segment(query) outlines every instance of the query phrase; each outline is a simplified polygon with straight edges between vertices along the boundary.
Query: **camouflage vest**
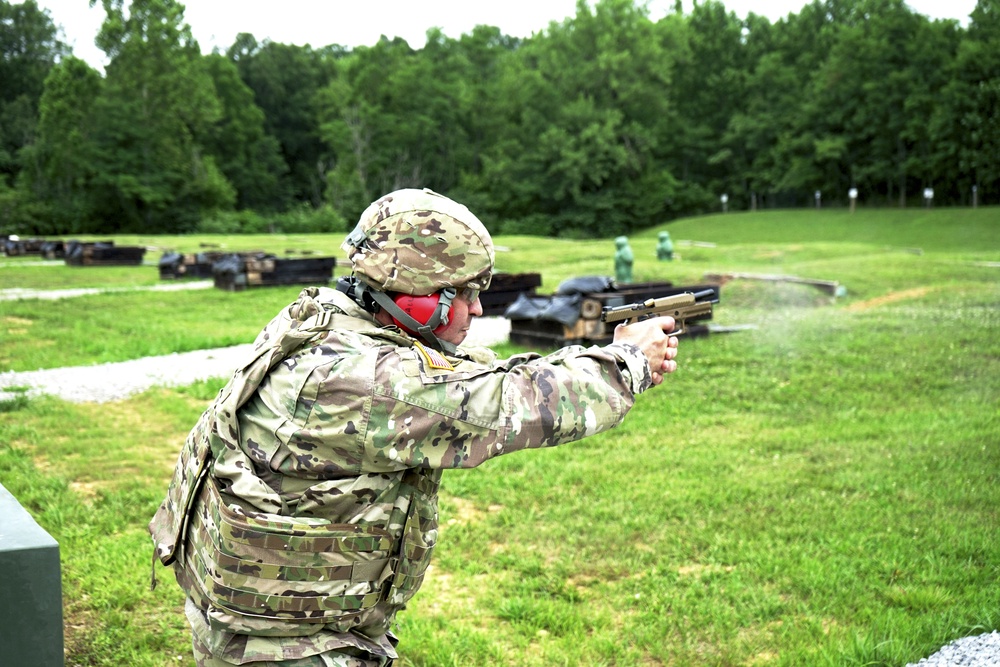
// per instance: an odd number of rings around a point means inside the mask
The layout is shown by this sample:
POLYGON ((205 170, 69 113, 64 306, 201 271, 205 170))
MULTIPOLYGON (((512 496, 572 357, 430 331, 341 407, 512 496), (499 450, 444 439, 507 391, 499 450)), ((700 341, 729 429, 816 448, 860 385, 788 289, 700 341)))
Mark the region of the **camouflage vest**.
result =
MULTIPOLYGON (((204 610, 215 629, 251 635, 310 635, 321 629, 343 632, 353 629, 374 638, 385 633, 395 614, 419 590, 437 535, 437 492, 442 471, 411 468, 394 475, 385 475, 387 518, 383 526, 334 523, 317 517, 283 516, 281 506, 267 512, 242 501, 228 480, 212 473, 219 460, 241 455, 238 410, 251 398, 270 370, 303 344, 337 326, 344 326, 344 319, 315 301, 316 288, 310 288, 257 338, 251 359, 237 371, 193 429, 179 455, 167 496, 149 524, 157 558, 165 565, 173 565, 176 578, 187 594, 204 610)), ((349 317, 359 326, 377 331, 377 324, 349 317)), ((254 476, 243 476, 240 484, 265 484, 254 476)))
POLYGON ((531 353, 498 360, 490 350, 463 349, 460 357, 437 354, 392 327, 382 328, 344 294, 325 288, 310 288, 260 332, 252 354, 197 423, 183 446, 168 494, 150 526, 160 561, 173 565, 179 583, 205 613, 214 637, 230 633, 261 639, 297 638, 319 652, 331 643, 383 636, 395 614, 419 587, 437 539, 437 490, 442 469, 474 468, 490 458, 526 449, 557 446, 619 425, 639 394, 653 384, 645 356, 634 346, 613 343, 604 347, 569 346, 544 357, 531 353))

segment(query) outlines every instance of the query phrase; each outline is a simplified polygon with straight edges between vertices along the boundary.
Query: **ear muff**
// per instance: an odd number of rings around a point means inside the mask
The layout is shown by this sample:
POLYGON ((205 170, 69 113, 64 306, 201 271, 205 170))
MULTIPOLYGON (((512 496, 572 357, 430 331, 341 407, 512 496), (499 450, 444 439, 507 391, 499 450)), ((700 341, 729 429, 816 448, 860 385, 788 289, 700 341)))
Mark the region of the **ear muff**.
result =
MULTIPOLYGON (((425 325, 429 323, 434 315, 440 301, 440 293, 435 293, 430 295, 420 296, 401 294, 394 298, 394 302, 400 309, 419 323, 425 325)), ((418 336, 418 332, 413 331, 393 315, 393 320, 396 325, 411 335, 418 336)), ((440 325, 432 331, 435 335, 446 328, 448 322, 446 316, 440 325)))

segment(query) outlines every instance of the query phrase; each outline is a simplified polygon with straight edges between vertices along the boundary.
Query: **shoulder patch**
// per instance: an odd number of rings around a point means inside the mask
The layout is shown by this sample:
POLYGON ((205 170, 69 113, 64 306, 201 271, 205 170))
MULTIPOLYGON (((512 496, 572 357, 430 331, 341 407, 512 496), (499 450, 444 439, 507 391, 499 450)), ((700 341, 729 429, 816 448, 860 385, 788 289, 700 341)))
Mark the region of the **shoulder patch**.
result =
POLYGON ((415 342, 414 345, 420 353, 429 368, 437 370, 441 370, 454 371, 455 369, 451 364, 441 353, 436 350, 427 348, 419 342, 415 342))

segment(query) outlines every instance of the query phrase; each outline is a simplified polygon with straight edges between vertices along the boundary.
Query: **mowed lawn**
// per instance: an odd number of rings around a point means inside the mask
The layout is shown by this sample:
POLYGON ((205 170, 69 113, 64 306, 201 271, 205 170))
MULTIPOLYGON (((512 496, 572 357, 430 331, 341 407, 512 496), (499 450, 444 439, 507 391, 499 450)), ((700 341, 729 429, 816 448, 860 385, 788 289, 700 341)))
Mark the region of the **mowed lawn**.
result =
MULTIPOLYGON (((445 474, 441 502, 441 541, 425 586, 398 620, 402 666, 679 665, 901 665, 917 661, 957 638, 991 631, 1000 625, 1000 520, 1000 208, 760 212, 685 219, 632 235, 635 280, 698 284, 709 274, 754 274, 771 280, 737 279, 724 284, 714 323, 737 331, 681 341, 680 370, 641 398, 620 428, 573 445, 500 457, 475 470, 445 474), (845 294, 835 298, 812 286, 772 279, 778 275, 839 282, 845 294), (657 232, 670 230, 678 257, 672 263, 655 260, 657 232)), ((159 587, 150 592, 151 545, 145 527, 162 497, 183 437, 223 382, 221 378, 181 388, 157 388, 124 401, 96 405, 17 397, 0 402, 0 481, 60 543, 68 665, 193 665, 181 593, 168 571, 158 568, 159 587)), ((0 301, 0 372, 89 364, 246 342, 299 288, 263 288, 237 293, 212 289, 177 292, 113 292, 62 300, 0 301)), ((613 274, 614 239, 586 241, 499 237, 498 270, 542 273, 544 293, 571 276, 613 274)), ((158 282, 153 252, 142 267, 72 267, 17 258, 0 259, 2 288, 151 286, 158 282)), ((287 238, 121 237, 115 242, 194 251, 203 243, 285 252, 287 238)), ((337 255, 339 237, 295 237, 293 248, 337 255)))

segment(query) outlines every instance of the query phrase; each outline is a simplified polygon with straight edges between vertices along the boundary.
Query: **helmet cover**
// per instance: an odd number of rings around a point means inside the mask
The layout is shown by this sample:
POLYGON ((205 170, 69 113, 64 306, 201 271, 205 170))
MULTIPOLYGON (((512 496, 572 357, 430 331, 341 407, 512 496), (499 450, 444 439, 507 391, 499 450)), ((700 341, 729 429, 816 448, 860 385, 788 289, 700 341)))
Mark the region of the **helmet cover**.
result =
POLYGON ((430 295, 446 287, 487 289, 490 283, 495 262, 495 254, 491 237, 482 222, 463 205, 427 189, 403 189, 388 194, 372 203, 362 214, 357 225, 341 246, 351 261, 356 275, 376 290, 414 295, 430 295))

